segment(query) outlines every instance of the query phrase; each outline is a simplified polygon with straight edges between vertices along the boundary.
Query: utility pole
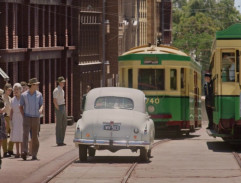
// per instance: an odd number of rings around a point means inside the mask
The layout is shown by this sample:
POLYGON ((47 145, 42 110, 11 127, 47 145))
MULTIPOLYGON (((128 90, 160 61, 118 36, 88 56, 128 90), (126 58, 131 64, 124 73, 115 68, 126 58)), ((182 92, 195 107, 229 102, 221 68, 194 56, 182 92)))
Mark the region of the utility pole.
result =
POLYGON ((106 61, 105 53, 106 49, 105 51, 105 32, 106 34, 105 27, 105 13, 106 9, 105 8, 105 4, 106 0, 103 0, 103 5, 102 20, 102 52, 103 50, 102 55, 102 87, 105 87, 105 59, 106 61))

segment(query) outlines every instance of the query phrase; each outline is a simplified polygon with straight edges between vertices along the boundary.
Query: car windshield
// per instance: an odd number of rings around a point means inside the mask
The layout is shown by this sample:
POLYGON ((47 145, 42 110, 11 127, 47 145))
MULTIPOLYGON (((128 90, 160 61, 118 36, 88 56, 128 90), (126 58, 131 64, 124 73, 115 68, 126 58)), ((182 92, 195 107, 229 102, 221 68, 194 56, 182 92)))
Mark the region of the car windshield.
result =
POLYGON ((96 99, 95 104, 95 108, 98 109, 123 109, 132 110, 134 108, 134 104, 132 100, 128 98, 122 97, 104 96, 106 97, 100 97, 96 99))

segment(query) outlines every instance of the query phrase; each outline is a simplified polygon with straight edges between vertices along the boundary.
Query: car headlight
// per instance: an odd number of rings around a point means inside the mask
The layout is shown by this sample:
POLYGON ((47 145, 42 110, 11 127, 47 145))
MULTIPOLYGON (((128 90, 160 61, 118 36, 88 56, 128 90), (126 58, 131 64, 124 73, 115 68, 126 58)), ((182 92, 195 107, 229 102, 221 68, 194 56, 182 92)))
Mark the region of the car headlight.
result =
POLYGON ((138 134, 139 133, 139 129, 137 128, 135 128, 134 131, 135 134, 138 134))

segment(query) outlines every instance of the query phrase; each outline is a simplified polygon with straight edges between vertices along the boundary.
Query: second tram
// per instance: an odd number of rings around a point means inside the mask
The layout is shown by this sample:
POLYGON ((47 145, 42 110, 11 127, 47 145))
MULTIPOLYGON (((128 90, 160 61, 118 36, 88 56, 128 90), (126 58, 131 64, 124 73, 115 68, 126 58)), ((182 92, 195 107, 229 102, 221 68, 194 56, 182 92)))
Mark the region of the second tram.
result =
POLYGON ((173 47, 167 46, 140 46, 132 49, 119 57, 119 85, 123 87, 135 88, 143 91, 146 96, 146 106, 149 114, 155 123, 156 135, 161 131, 174 132, 178 134, 183 133, 189 134, 190 132, 194 132, 196 128, 201 127, 201 68, 200 64, 194 61, 185 53, 173 47))
POLYGON ((210 63, 210 71, 212 72, 213 90, 213 121, 214 123, 213 130, 207 130, 209 134, 215 137, 221 137, 226 141, 235 142, 241 143, 241 122, 240 99, 241 77, 240 71, 241 69, 240 59, 241 49, 241 24, 234 24, 225 30, 216 32, 216 37, 213 43, 212 51, 212 55, 210 63))

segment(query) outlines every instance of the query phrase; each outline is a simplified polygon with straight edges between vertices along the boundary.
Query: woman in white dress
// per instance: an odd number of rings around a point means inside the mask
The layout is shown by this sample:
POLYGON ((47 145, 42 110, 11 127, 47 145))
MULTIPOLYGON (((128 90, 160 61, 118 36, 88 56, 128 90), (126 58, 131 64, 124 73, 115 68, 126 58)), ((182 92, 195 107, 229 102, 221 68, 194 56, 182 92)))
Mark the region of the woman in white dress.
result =
POLYGON ((19 146, 21 147, 22 140, 23 136, 23 118, 19 108, 20 104, 20 99, 21 95, 22 87, 20 83, 15 83, 13 87, 13 91, 14 97, 12 98, 11 105, 11 111, 10 116, 12 127, 10 138, 10 140, 16 144, 16 153, 15 158, 20 158, 20 155, 19 146))

